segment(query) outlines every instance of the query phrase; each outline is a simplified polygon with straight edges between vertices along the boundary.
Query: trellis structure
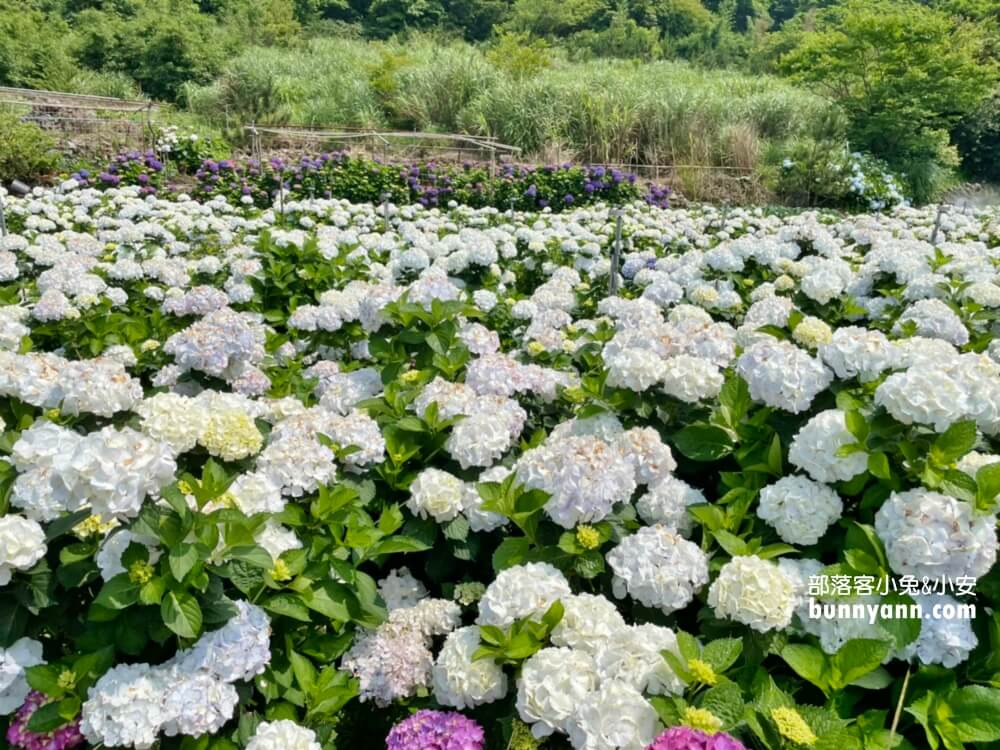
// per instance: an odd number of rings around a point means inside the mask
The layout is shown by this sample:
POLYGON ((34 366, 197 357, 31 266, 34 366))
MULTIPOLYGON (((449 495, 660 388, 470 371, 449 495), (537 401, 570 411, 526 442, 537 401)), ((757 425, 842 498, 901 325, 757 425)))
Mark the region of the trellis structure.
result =
POLYGON ((243 130, 249 135, 253 156, 262 161, 265 154, 300 149, 305 143, 314 148, 334 149, 348 147, 361 150, 384 161, 392 159, 421 159, 430 156, 447 161, 460 161, 465 160, 489 163, 492 175, 498 165, 515 159, 521 152, 521 148, 502 143, 493 138, 462 134, 398 131, 352 130, 322 130, 292 127, 271 127, 248 125, 243 130))
POLYGON ((71 153, 110 155, 122 150, 147 148, 152 144, 153 118, 159 107, 151 101, 131 100, 100 96, 8 87, 0 87, 0 106, 22 111, 21 120, 35 124, 55 136, 61 150, 71 153))

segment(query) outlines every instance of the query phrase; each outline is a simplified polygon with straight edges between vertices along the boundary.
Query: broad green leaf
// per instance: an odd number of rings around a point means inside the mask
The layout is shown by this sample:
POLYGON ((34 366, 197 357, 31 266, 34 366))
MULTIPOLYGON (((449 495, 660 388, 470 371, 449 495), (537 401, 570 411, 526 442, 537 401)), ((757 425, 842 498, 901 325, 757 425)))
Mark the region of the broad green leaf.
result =
POLYGON ((977 685, 969 685, 953 691, 945 699, 952 713, 950 720, 958 732, 963 742, 991 742, 1000 740, 1000 689, 977 685))
POLYGON ((953 463, 970 451, 974 447, 977 437, 977 428, 974 420, 966 420, 953 424, 937 437, 931 447, 930 453, 932 460, 941 465, 947 465, 953 463))
POLYGON ((738 638, 721 638, 709 642, 703 649, 702 658, 718 673, 722 673, 736 662, 743 650, 743 641, 738 638))
POLYGON ((789 644, 783 648, 780 654, 782 658, 798 675, 818 687, 826 693, 829 688, 829 681, 826 673, 828 668, 826 655, 817 647, 806 644, 789 644))
POLYGON ((170 591, 164 596, 161 606, 161 615, 164 625, 178 635, 184 638, 195 638, 200 634, 202 623, 202 614, 201 609, 194 597, 185 592, 170 591))
POLYGON ((829 657, 829 661, 831 674, 830 683, 834 689, 840 689, 856 681, 881 666, 882 662, 891 650, 891 644, 887 641, 875 639, 853 639, 844 644, 836 653, 829 657))
POLYGON ((200 557, 196 547, 190 544, 180 544, 170 550, 168 561, 171 573, 178 582, 182 581, 198 562, 200 557))
POLYGON ((673 435, 673 443, 684 456, 695 461, 708 462, 717 460, 728 455, 732 452, 734 445, 728 433, 720 427, 703 423, 689 425, 673 435))
POLYGON ((94 601, 96 605, 114 610, 123 609, 133 604, 138 600, 140 588, 139 584, 132 581, 127 573, 122 573, 115 576, 104 585, 94 601))

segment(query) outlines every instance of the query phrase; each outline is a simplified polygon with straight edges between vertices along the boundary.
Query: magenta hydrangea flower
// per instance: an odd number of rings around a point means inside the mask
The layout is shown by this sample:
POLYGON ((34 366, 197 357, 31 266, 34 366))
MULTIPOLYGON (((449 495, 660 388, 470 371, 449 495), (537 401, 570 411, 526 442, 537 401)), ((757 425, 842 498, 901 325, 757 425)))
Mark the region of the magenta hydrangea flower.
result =
POLYGON ((457 712, 449 712, 430 710, 422 710, 393 727, 386 740, 387 750, 482 750, 484 743, 484 733, 482 727, 476 722, 457 712))
POLYGON ((32 715, 40 708, 51 701, 47 696, 37 691, 32 691, 18 710, 6 733, 6 738, 12 747, 28 750, 67 750, 79 746, 85 741, 80 729, 79 717, 70 723, 48 733, 37 733, 28 731, 26 727, 32 715))
POLYGON ((730 735, 723 732, 710 735, 704 732, 684 726, 677 726, 666 730, 657 737, 647 750, 746 750, 745 746, 730 735))

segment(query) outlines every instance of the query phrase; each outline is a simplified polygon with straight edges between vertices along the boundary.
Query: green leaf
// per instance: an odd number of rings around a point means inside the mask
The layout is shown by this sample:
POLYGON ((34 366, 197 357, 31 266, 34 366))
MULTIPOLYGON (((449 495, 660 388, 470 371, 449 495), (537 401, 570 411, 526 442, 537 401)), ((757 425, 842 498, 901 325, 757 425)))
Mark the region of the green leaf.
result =
POLYGON ((413 537, 401 536, 395 536, 384 540, 375 545, 368 553, 369 558, 387 554, 417 552, 424 551, 431 547, 424 542, 413 537))
POLYGON ((126 572, 115 576, 104 585, 93 603, 106 609, 118 610, 123 609, 133 604, 138 600, 140 588, 138 584, 132 581, 126 572))
POLYGON ((186 638, 195 638, 199 635, 202 625, 202 614, 200 606, 193 596, 185 592, 170 591, 164 596, 161 606, 161 615, 164 625, 179 636, 186 638))
POLYGON ((62 669, 54 665, 48 665, 44 664, 31 667, 25 670, 25 677, 30 687, 49 696, 61 696, 65 691, 59 684, 59 679, 62 669))
POLYGON ((750 554, 750 549, 746 542, 734 534, 724 530, 720 529, 712 532, 712 535, 727 553, 733 557, 746 555, 750 554))
POLYGON ((880 690, 885 688, 893 683, 893 677, 887 670, 882 667, 878 668, 855 680, 850 685, 871 690, 880 690))
POLYGON ((827 657, 819 648, 806 644, 789 644, 781 650, 780 655, 785 662, 801 677, 818 687, 824 692, 828 692, 829 682, 826 675, 827 667, 827 657))
POLYGON ((499 572, 507 568, 521 564, 527 556, 531 548, 531 542, 525 537, 508 537, 502 541, 495 551, 492 557, 492 565, 495 572, 499 572))
POLYGON ((443 526, 443 534, 445 538, 455 541, 463 542, 468 538, 470 531, 470 524, 463 515, 460 514, 443 526))
POLYGON ((311 693, 316 682, 317 672, 315 667, 310 660, 293 650, 289 650, 288 655, 296 680, 303 692, 307 693, 311 693))
POLYGON ((231 560, 235 560, 263 570, 270 570, 274 564, 269 552, 257 545, 244 545, 235 547, 228 551, 227 558, 231 560))
POLYGON ((947 696, 946 701, 952 713, 950 719, 963 742, 991 742, 1000 740, 1000 689, 976 685, 970 685, 958 689, 947 696))
MULTIPOLYGON (((921 630, 921 619, 914 617, 893 617, 887 618, 880 618, 878 622, 882 629, 886 631, 892 638, 896 649, 901 649, 916 640, 921 630)), ((912 612, 911 608, 915 603, 911 596, 892 592, 883 597, 882 604, 892 606, 894 614, 898 605, 906 606, 906 614, 912 612)))
POLYGON ((292 593, 284 592, 276 595, 266 600, 262 603, 262 607, 266 610, 274 614, 286 617, 303 622, 310 622, 311 620, 308 607, 304 604, 299 596, 292 593))
POLYGON ((891 650, 891 645, 888 641, 875 639, 853 639, 844 644, 836 653, 829 658, 831 670, 831 677, 830 684, 835 689, 840 689, 856 681, 881 666, 882 662, 891 650))
POLYGON ((388 535, 392 534, 402 527, 404 520, 403 514, 398 505, 393 504, 384 510, 379 518, 378 527, 383 534, 388 535))
POLYGON ((985 508, 995 501, 1000 493, 1000 462, 995 462, 980 468, 976 474, 976 481, 978 489, 977 496, 980 506, 985 508))
POLYGON ((673 442, 679 451, 686 457, 692 460, 704 462, 714 461, 726 456, 732 452, 734 445, 728 433, 723 428, 702 423, 689 425, 673 435, 673 442))
POLYGON ((722 673, 735 663, 742 652, 743 646, 742 638, 720 638, 707 643, 701 657, 718 673, 722 673))
POLYGON ((565 612, 564 605, 558 600, 551 605, 542 617, 541 620, 550 633, 559 623, 563 618, 565 612))
POLYGON ((744 702, 741 689, 735 682, 725 681, 708 689, 703 695, 699 703, 699 707, 708 710, 723 722, 723 729, 728 730, 740 722, 744 712, 744 702))
POLYGON ((869 434, 869 426, 867 421, 860 411, 853 409, 845 410, 845 424, 848 431, 859 443, 864 444, 869 434))
POLYGON ((685 631, 678 630, 676 634, 678 649, 687 662, 693 659, 701 658, 701 647, 695 637, 685 631))
POLYGON ((947 465, 956 461, 970 451, 974 447, 977 437, 977 427, 974 420, 966 420, 953 424, 937 437, 931 447, 930 456, 935 463, 942 465, 947 465))
POLYGON ((605 571, 605 559, 603 554, 598 550, 588 550, 574 560, 574 569, 582 578, 589 579, 593 579, 605 571))
POLYGON ((867 467, 869 472, 874 476, 881 479, 891 479, 891 470, 888 459, 885 453, 881 452, 874 452, 868 454, 867 467))
POLYGON ((63 701, 57 701, 49 703, 41 707, 32 714, 27 724, 28 731, 43 734, 53 731, 67 723, 70 720, 62 715, 74 703, 79 711, 79 698, 68 698, 63 701), (62 705, 68 702, 70 704, 66 706, 62 705))
POLYGON ((182 543, 170 550, 168 561, 171 573, 178 582, 183 581, 187 575, 199 561, 199 553, 194 545, 182 543))

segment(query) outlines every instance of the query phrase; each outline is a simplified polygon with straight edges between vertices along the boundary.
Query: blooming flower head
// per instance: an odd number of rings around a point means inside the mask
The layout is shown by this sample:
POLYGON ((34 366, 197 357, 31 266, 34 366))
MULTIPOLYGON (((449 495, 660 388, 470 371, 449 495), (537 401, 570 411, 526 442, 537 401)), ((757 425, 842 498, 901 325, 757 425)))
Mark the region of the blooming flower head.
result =
POLYGON ((436 750, 482 750, 485 739, 482 727, 476 722, 457 712, 449 712, 430 710, 421 710, 392 728, 386 740, 387 750, 428 750, 432 747, 436 750))
POLYGON ((711 735, 696 729, 684 726, 676 726, 668 729, 659 735, 646 750, 746 750, 744 745, 727 733, 721 732, 711 735))
POLYGON ((27 750, 68 750, 84 743, 84 738, 80 730, 80 722, 79 717, 55 730, 45 733, 30 732, 27 728, 28 722, 38 709, 50 702, 48 697, 37 691, 31 691, 24 703, 17 711, 6 733, 6 738, 12 747, 27 750))
POLYGON ((775 724, 780 735, 794 744, 802 746, 811 746, 816 743, 817 737, 797 710, 786 706, 774 708, 771 712, 771 717, 775 724))
POLYGON ((706 709, 689 706, 683 711, 682 719, 686 725, 691 727, 711 734, 721 729, 722 723, 720 719, 706 709))

